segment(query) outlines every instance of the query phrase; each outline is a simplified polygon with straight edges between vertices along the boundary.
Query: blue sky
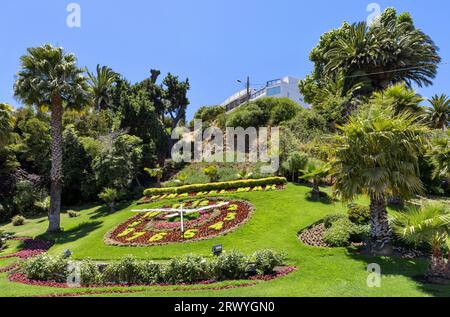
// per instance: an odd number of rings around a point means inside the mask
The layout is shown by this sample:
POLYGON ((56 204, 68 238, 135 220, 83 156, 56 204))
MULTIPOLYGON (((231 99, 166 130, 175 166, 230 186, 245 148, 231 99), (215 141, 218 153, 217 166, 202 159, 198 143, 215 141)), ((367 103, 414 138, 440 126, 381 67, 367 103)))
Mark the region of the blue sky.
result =
MULTIPOLYGON (((401 0, 382 1, 372 0, 343 0, 339 1, 323 0, 306 1, 294 0, 53 0, 17 0, 1 2, 0 34, 1 38, 0 59, 0 101, 19 106, 12 93, 14 77, 19 68, 19 57, 25 53, 26 48, 47 43, 63 46, 67 51, 74 52, 78 57, 79 65, 94 69, 97 64, 108 65, 131 81, 136 82, 148 77, 151 68, 160 69, 163 74, 170 72, 190 79, 192 88, 189 94, 191 102, 188 113, 189 119, 199 106, 218 104, 241 87, 236 81, 250 75, 253 84, 263 84, 268 80, 288 75, 302 78, 312 70, 312 64, 308 58, 310 50, 316 45, 321 34, 341 24, 345 20, 350 22, 366 20, 370 13, 366 10, 369 3, 378 3, 382 9, 393 5, 398 11, 411 11, 417 27, 429 34, 440 48, 443 62, 450 62, 449 20, 450 2, 446 0, 409 1, 401 0), (66 6, 73 1, 81 5, 81 28, 68 28, 66 24, 66 6)), ((418 89, 426 98, 436 93, 450 93, 450 65, 442 65, 432 87, 418 89)))

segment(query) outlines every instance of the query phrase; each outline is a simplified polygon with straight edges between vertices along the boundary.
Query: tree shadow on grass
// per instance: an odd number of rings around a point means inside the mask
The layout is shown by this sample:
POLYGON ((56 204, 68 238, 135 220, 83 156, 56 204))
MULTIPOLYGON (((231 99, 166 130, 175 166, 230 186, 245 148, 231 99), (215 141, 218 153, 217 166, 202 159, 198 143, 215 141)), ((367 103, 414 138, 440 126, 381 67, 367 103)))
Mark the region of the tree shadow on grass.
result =
POLYGON ((38 237, 39 239, 48 240, 54 241, 55 244, 63 244, 73 242, 85 237, 90 233, 98 229, 102 226, 102 222, 98 221, 91 222, 84 222, 80 224, 76 227, 66 231, 61 231, 60 233, 49 235, 46 233, 38 237))
POLYGON ((382 276, 403 276, 408 278, 415 282, 417 289, 433 296, 444 297, 450 296, 450 284, 446 285, 433 284, 428 282, 423 278, 429 262, 427 258, 409 259, 404 259, 397 257, 375 257, 357 254, 351 254, 348 256, 357 261, 363 262, 366 267, 370 264, 378 264, 380 267, 382 276))
POLYGON ((105 217, 106 216, 112 215, 125 209, 129 207, 135 203, 133 202, 125 202, 127 203, 122 203, 116 206, 115 207, 113 211, 112 211, 110 207, 104 205, 94 211, 94 212, 90 217, 90 219, 94 219, 93 220, 105 217))
POLYGON ((321 192, 319 197, 313 197, 312 192, 307 192, 309 193, 305 194, 305 199, 310 202, 317 203, 321 203, 326 205, 330 205, 334 203, 335 202, 327 193, 321 192))

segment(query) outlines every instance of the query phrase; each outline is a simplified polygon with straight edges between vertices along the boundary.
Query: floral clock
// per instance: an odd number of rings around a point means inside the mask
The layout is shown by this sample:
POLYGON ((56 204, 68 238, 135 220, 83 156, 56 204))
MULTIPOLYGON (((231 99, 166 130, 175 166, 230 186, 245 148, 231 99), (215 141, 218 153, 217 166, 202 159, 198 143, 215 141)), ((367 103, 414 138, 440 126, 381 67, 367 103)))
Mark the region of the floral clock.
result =
POLYGON ((240 200, 229 200, 218 198, 203 198, 170 205, 165 205, 159 208, 143 210, 135 210, 136 215, 117 227, 108 234, 105 240, 107 244, 126 246, 149 246, 200 240, 211 238, 215 236, 222 235, 235 229, 248 220, 254 208, 250 203, 240 200))

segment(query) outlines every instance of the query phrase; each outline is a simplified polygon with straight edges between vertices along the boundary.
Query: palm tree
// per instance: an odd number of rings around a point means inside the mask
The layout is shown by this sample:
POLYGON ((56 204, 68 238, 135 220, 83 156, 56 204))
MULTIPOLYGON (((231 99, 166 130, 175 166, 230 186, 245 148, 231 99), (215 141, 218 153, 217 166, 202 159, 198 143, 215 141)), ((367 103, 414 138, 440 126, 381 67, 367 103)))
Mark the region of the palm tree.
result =
POLYGON ((433 96, 429 102, 431 106, 428 110, 428 117, 431 124, 432 128, 445 130, 449 124, 450 120, 450 99, 447 95, 443 94, 441 96, 437 95, 433 96))
POLYGON ((242 180, 250 179, 253 175, 253 173, 248 171, 247 169, 243 169, 239 171, 236 175, 237 179, 242 180))
POLYGON ((49 222, 48 233, 54 233, 60 231, 60 219, 61 197, 63 179, 62 138, 63 127, 62 122, 63 113, 67 109, 79 110, 88 105, 88 98, 86 78, 83 70, 77 67, 75 55, 65 53, 63 49, 47 44, 42 46, 28 49, 28 54, 21 57, 21 69, 18 73, 14 88, 14 93, 17 98, 27 105, 34 105, 42 110, 49 110, 51 114, 51 134, 52 138, 51 145, 51 205, 49 215, 49 222))
POLYGON ((393 105, 394 109, 397 114, 404 111, 410 111, 419 115, 423 112, 423 108, 419 105, 424 99, 419 95, 417 95, 413 89, 409 88, 403 83, 399 83, 392 86, 388 88, 381 92, 375 92, 372 97, 376 102, 384 102, 389 105, 393 105))
POLYGON ((93 104, 96 110, 104 110, 108 108, 111 104, 111 90, 117 78, 117 74, 110 68, 106 66, 100 67, 100 65, 97 65, 96 73, 95 75, 89 72, 88 72, 90 91, 93 100, 93 104))
POLYGON ((436 135, 432 140, 432 144, 428 156, 434 168, 433 177, 436 178, 450 176, 450 130, 436 135))
POLYGON ((157 181, 157 186, 158 188, 161 187, 161 180, 163 176, 164 172, 164 168, 162 167, 158 164, 155 168, 152 169, 148 168, 143 169, 148 173, 150 177, 156 177, 157 181))
POLYGON ((330 167, 329 165, 321 161, 313 159, 310 159, 307 164, 305 169, 300 171, 305 175, 299 178, 305 179, 311 182, 313 186, 311 194, 313 199, 319 199, 321 194, 320 189, 320 184, 323 179, 329 175, 330 167))
POLYGON ((349 80, 368 78, 375 91, 380 91, 395 83, 404 82, 410 87, 413 82, 420 86, 433 84, 431 80, 436 76, 438 64, 441 60, 438 54, 438 50, 431 38, 415 27, 411 19, 399 19, 394 9, 386 9, 378 23, 368 26, 366 22, 362 22, 351 25, 346 24, 340 29, 336 31, 333 39, 324 55, 323 63, 319 69, 323 72, 317 75, 330 75, 344 69, 349 80))
POLYGON ((386 197, 398 195, 404 199, 422 191, 423 185, 419 178, 418 155, 423 151, 427 129, 419 123, 418 117, 409 112, 404 112, 397 115, 391 105, 387 108, 385 104, 372 103, 362 108, 357 114, 352 116, 346 126, 340 127, 343 134, 332 136, 330 150, 334 157, 332 161, 332 171, 335 180, 334 187, 335 193, 341 196, 344 201, 353 201, 357 196, 364 194, 370 196, 371 224, 371 240, 370 247, 372 252, 381 254, 391 252, 391 230, 389 225, 386 207, 386 197))
POLYGON ((6 104, 2 103, 0 103, 0 146, 2 146, 7 143, 9 137, 9 133, 11 132, 13 122, 12 111, 12 107, 6 104))
POLYGON ((450 217, 449 210, 442 204, 431 204, 427 203, 419 209, 414 209, 401 213, 394 213, 393 218, 392 225, 397 236, 409 243, 417 245, 422 243, 426 243, 430 245, 432 249, 431 261, 426 275, 430 278, 445 278, 448 274, 442 250, 449 236, 450 222, 450 217))

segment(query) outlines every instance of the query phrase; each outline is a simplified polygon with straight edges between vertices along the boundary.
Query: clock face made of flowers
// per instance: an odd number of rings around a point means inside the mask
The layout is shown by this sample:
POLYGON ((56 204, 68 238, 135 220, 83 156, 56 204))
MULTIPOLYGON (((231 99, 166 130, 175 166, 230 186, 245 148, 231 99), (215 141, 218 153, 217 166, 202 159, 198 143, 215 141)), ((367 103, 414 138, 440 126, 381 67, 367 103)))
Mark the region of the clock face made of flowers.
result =
POLYGON ((247 202, 239 200, 230 200, 219 198, 210 199, 206 198, 194 200, 169 205, 165 205, 159 208, 138 210, 133 210, 137 214, 107 234, 105 241, 108 244, 124 246, 146 246, 167 244, 208 239, 231 231, 247 221, 254 209, 252 205, 247 202))

